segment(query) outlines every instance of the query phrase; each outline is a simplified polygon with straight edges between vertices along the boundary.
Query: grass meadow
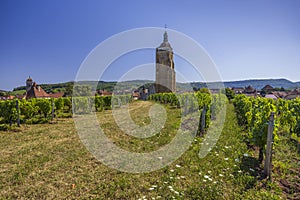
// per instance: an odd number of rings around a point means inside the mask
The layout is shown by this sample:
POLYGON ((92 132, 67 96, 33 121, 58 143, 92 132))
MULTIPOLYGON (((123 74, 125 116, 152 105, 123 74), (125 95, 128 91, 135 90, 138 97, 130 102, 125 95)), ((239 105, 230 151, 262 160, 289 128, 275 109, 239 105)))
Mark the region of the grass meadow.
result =
MULTIPOLYGON (((8 131, 0 131, 0 199, 288 199, 299 199, 299 167, 300 159, 295 146, 290 140, 282 136, 282 143, 275 148, 273 162, 273 183, 262 178, 262 166, 257 162, 258 155, 256 149, 248 147, 244 141, 244 134, 238 126, 233 106, 229 104, 227 108, 227 115, 223 131, 216 145, 205 158, 201 159, 198 156, 199 149, 204 142, 202 137, 196 137, 190 148, 180 158, 170 165, 154 172, 135 174, 125 173, 109 168, 93 157, 81 142, 76 132, 73 118, 58 118, 52 123, 29 125, 23 125, 19 128, 13 128, 8 131)), ((168 119, 159 134, 146 139, 137 139, 123 133, 118 127, 114 121, 111 109, 97 113, 98 120, 106 135, 120 147, 129 150, 139 152, 150 152, 170 142, 174 136, 180 124, 180 110, 166 106, 168 119)), ((136 101, 130 105, 130 115, 137 125, 145 125, 151 123, 148 114, 152 102, 136 101)))

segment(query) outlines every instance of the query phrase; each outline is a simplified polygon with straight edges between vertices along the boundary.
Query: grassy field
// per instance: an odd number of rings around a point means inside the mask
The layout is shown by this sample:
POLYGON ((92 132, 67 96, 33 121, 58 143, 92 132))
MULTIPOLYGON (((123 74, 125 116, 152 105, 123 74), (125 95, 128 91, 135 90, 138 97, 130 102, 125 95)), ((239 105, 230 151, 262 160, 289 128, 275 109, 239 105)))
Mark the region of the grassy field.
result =
MULTIPOLYGON (((300 159, 296 152, 294 144, 283 137, 282 144, 278 145, 274 153, 274 170, 273 183, 261 179, 262 170, 257 161, 256 151, 247 147, 243 140, 243 134, 238 126, 232 105, 228 106, 224 130, 217 144, 205 158, 201 159, 198 156, 199 149, 204 142, 202 138, 196 138, 188 151, 171 165, 152 173, 134 174, 124 173, 107 167, 93 157, 85 148, 78 137, 72 118, 58 119, 53 124, 33 125, 25 125, 18 129, 11 131, 0 131, 0 199, 85 199, 89 198, 106 199, 276 199, 297 198, 299 179, 299 167, 300 159)), ((123 133, 116 125, 113 119, 112 112, 108 110, 97 114, 99 121, 107 136, 123 149, 139 152, 147 152, 152 151, 167 143, 173 138, 180 123, 180 113, 178 109, 167 107, 168 118, 163 128, 159 134, 147 139, 136 139, 123 133)), ((130 113, 134 121, 140 125, 150 124, 148 112, 152 103, 139 101, 130 104, 130 113)))

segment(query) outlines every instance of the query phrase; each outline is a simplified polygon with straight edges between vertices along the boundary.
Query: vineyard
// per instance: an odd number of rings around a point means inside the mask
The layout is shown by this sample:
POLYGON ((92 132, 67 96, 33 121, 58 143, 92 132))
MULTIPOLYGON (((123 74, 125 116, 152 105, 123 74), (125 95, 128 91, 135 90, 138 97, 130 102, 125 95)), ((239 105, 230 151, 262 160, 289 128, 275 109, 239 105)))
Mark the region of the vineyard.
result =
POLYGON ((86 113, 95 111, 99 112, 104 110, 111 109, 112 103, 126 104, 131 101, 131 95, 119 95, 118 98, 119 101, 115 102, 117 98, 112 98, 112 96, 106 96, 84 97, 64 97, 53 99, 40 99, 18 100, 0 101, 0 124, 4 124, 1 129, 7 129, 7 124, 10 124, 10 126, 18 121, 22 124, 32 124, 45 123, 49 122, 55 117, 61 118, 68 117, 72 117, 72 112, 77 113, 86 113))
MULTIPOLYGON (((21 124, 23 123, 30 124, 43 123, 48 122, 55 117, 72 117, 72 112, 78 114, 83 114, 91 112, 99 112, 130 103, 132 99, 131 95, 117 95, 115 96, 99 96, 91 97, 87 96, 75 97, 64 97, 53 99, 38 99, 20 100, 0 101, 0 124, 9 124, 11 125, 19 120, 21 124)), ((149 95, 148 100, 153 101, 183 109, 184 114, 188 114, 189 112, 200 111, 200 112, 205 108, 205 125, 204 129, 208 129, 211 119, 215 118, 221 107, 221 106, 225 104, 227 99, 224 94, 216 94, 212 95, 204 92, 198 92, 194 93, 186 93, 178 95, 171 93, 164 93, 149 95)))
POLYGON ((263 98, 254 98, 243 95, 238 95, 229 102, 225 94, 212 94, 203 92, 181 94, 163 93, 150 95, 147 101, 133 101, 130 95, 83 97, 0 101, 0 124, 5 131, 0 131, 1 158, 0 181, 0 198, 8 199, 25 198, 50 199, 80 198, 129 199, 238 199, 296 199, 300 192, 299 177, 299 164, 300 160, 295 141, 299 140, 300 122, 300 99, 290 100, 275 100, 263 98), (116 171, 107 167, 93 157, 83 145, 78 137, 72 117, 73 113, 81 115, 91 112, 96 113, 100 125, 111 140, 121 148, 143 153, 152 151, 169 143, 175 135, 180 123, 180 116, 187 116, 191 113, 198 113, 199 119, 198 135, 187 152, 180 158, 170 165, 157 171, 143 174, 130 174, 116 171), (147 139, 139 139, 128 136, 122 132, 114 121, 112 110, 128 103, 130 115, 135 122, 140 125, 149 124, 149 108, 156 103, 163 105, 166 110, 168 118, 160 133, 147 139), (197 156, 201 146, 209 141, 204 136, 216 119, 220 111, 224 106, 228 107, 223 131, 217 143, 205 158, 201 159, 197 156), (266 150, 268 127, 273 125, 273 181, 268 181, 265 177, 262 168, 266 150), (274 124, 270 124, 270 117, 274 112, 274 124), (19 118, 21 126, 16 127, 19 118))
POLYGON ((244 95, 237 95, 233 101, 237 115, 238 121, 240 126, 242 126, 247 133, 247 142, 251 143, 259 148, 259 161, 262 162, 263 158, 263 154, 267 141, 267 131, 270 117, 273 112, 275 119, 273 124, 274 128, 273 134, 275 147, 278 142, 280 142, 278 138, 278 132, 283 133, 289 137, 295 136, 296 138, 300 136, 300 99, 290 100, 284 100, 280 99, 276 100, 263 98, 256 98, 248 97, 244 95))

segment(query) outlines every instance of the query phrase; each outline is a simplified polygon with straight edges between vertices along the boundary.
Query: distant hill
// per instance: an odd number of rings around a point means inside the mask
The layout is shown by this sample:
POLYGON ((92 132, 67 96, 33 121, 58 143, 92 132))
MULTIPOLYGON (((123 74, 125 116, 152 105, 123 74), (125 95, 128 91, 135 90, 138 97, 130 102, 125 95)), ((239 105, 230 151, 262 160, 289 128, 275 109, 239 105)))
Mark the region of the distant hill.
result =
MULTIPOLYGON (((246 87, 250 85, 255 88, 259 90, 263 88, 263 87, 267 85, 271 85, 274 88, 280 88, 282 87, 286 89, 290 89, 299 88, 300 86, 300 82, 292 82, 286 79, 255 79, 251 80, 231 81, 227 81, 223 83, 225 87, 230 87, 228 88, 237 87, 242 87, 242 88, 246 87)), ((200 88, 208 86, 211 88, 218 88, 218 87, 220 84, 220 82, 211 82, 207 83, 201 82, 193 82, 189 84, 192 86, 190 87, 200 88)), ((182 84, 178 84, 176 85, 183 86, 183 84, 182 84)))
MULTIPOLYGON (((300 82, 293 82, 286 79, 255 79, 257 80, 252 80, 230 81, 224 82, 225 87, 246 87, 250 85, 257 89, 262 89, 266 84, 270 85, 275 88, 280 88, 282 87, 286 89, 292 89, 300 87, 300 82)), ((98 90, 106 90, 112 92, 117 84, 118 85, 118 89, 129 89, 134 90, 141 86, 147 84, 152 83, 155 81, 147 80, 134 80, 130 81, 126 81, 119 83, 115 82, 95 81, 81 81, 77 84, 83 85, 87 85, 91 86, 93 90, 97 89, 98 90)), ((60 91, 68 92, 73 89, 74 82, 64 82, 66 83, 46 84, 39 84, 48 93, 60 91)), ((189 90, 193 88, 202 88, 208 85, 212 88, 216 87, 221 83, 215 82, 210 83, 198 82, 193 82, 189 83, 177 83, 176 85, 178 90, 189 90)), ((24 90, 25 86, 14 88, 13 91, 24 90)))
POLYGON ((270 85, 275 88, 280 88, 282 87, 286 89, 292 89, 296 88, 300 86, 299 82, 292 82, 286 79, 259 79, 257 80, 250 80, 234 81, 226 82, 224 83, 226 87, 245 87, 250 85, 253 87, 257 89, 261 89, 266 85, 270 85))

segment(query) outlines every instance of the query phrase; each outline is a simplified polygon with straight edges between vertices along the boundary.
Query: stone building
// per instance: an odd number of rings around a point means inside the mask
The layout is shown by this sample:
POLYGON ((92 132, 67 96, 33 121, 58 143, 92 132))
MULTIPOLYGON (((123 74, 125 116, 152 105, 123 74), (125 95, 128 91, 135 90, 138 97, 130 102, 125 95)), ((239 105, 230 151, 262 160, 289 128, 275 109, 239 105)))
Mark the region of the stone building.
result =
POLYGON ((157 93, 172 92, 176 92, 176 85, 175 74, 173 56, 173 50, 169 42, 168 41, 168 35, 166 31, 165 30, 163 41, 160 46, 156 49, 156 71, 155 92, 157 93))
POLYGON ((38 85, 29 77, 26 81, 26 93, 24 97, 24 98, 28 99, 35 98, 59 98, 64 96, 64 94, 63 92, 52 94, 48 94, 48 93, 44 91, 42 87, 38 85))

